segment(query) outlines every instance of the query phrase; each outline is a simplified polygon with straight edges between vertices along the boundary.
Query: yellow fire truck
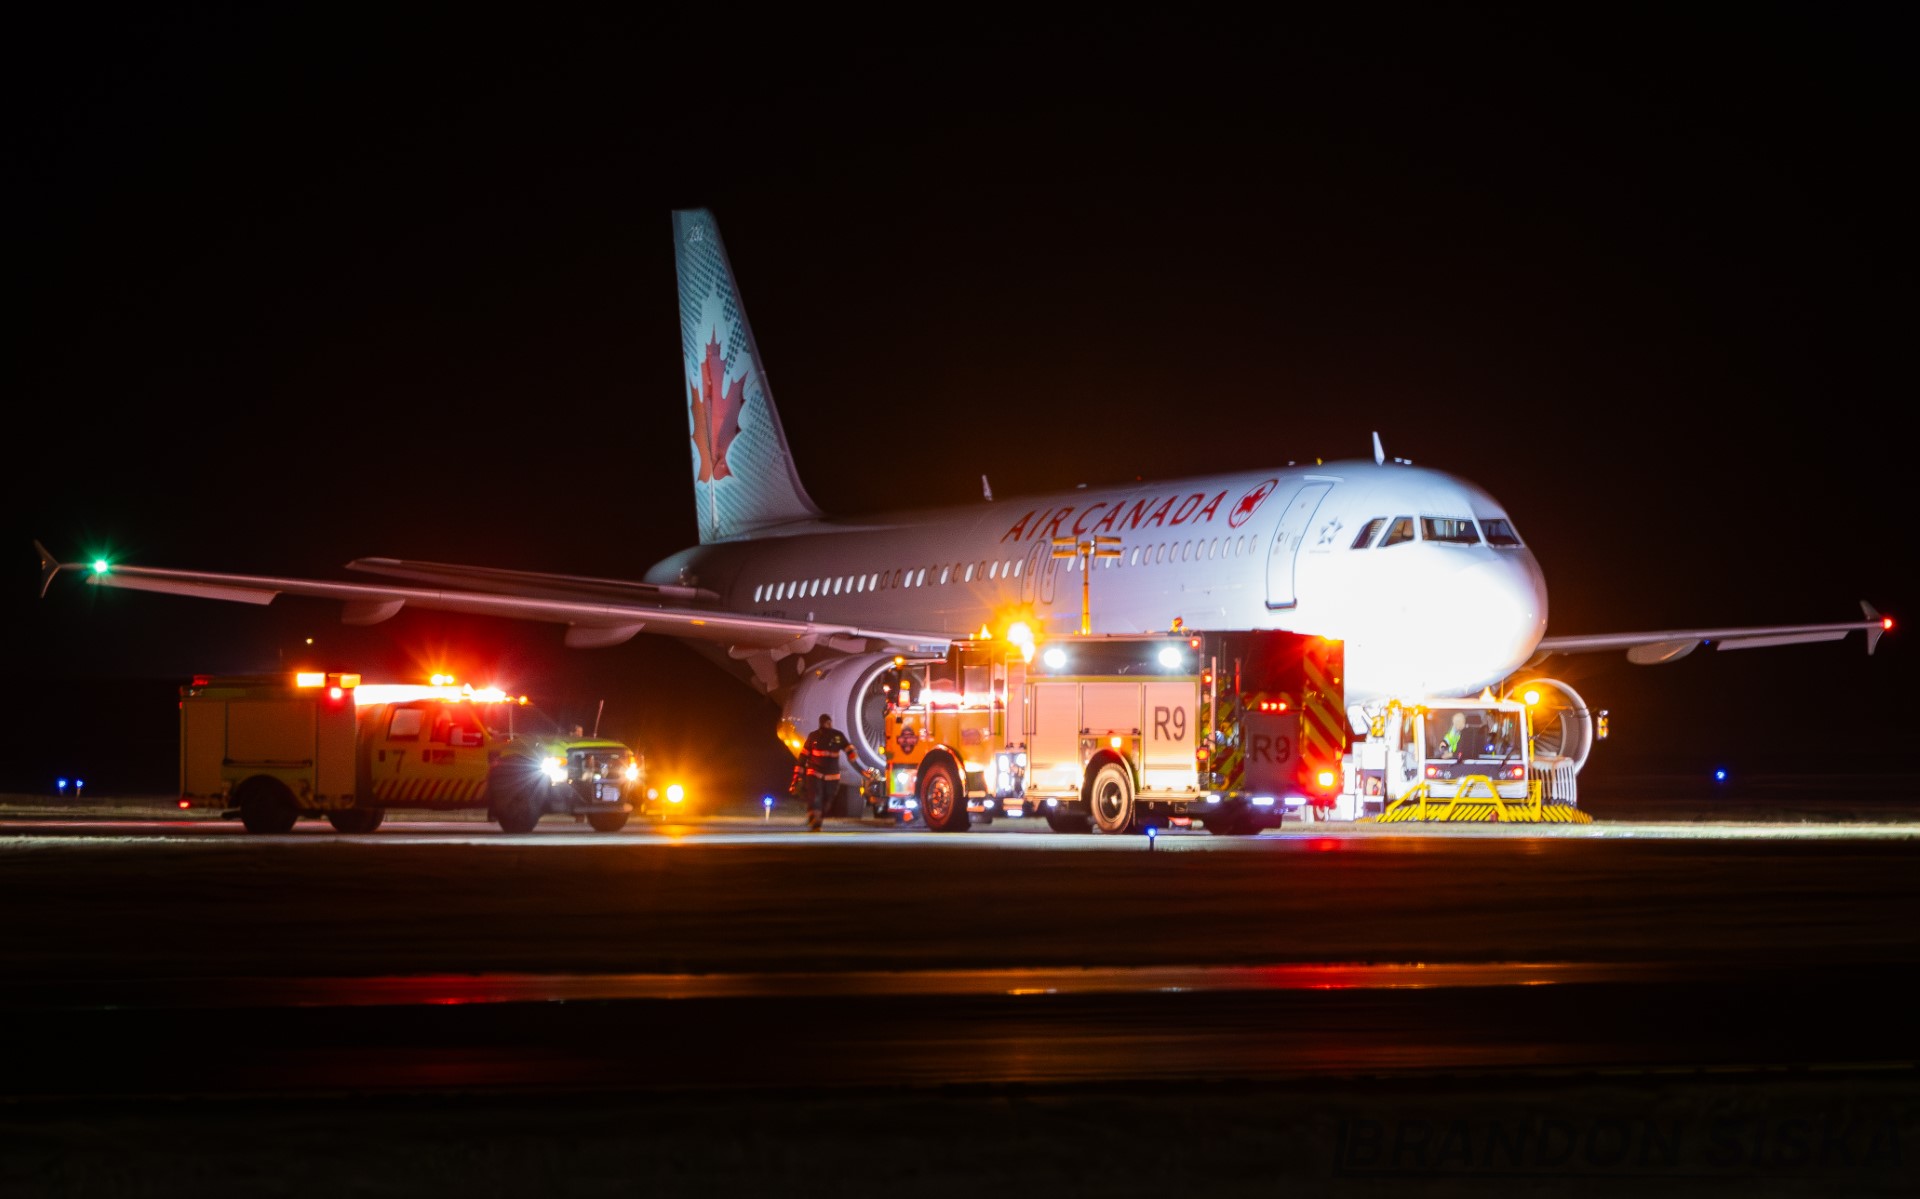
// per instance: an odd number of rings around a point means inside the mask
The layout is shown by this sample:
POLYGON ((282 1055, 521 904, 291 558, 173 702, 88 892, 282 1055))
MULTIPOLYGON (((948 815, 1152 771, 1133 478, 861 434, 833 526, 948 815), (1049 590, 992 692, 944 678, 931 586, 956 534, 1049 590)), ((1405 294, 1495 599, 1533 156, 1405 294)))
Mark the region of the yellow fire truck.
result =
POLYGON ((183 804, 219 806, 253 833, 285 833, 303 816, 323 816, 341 833, 372 833, 389 809, 484 810, 508 832, 528 832, 550 811, 581 816, 607 832, 622 826, 632 808, 615 795, 603 802, 598 791, 553 784, 536 742, 497 734, 481 718, 488 695, 447 685, 365 684, 356 673, 301 673, 268 676, 198 677, 180 691, 180 791, 183 804))
POLYGON ((938 831, 957 831, 1001 817, 1043 816, 1054 831, 1120 833, 1198 824, 1217 834, 1250 834, 1279 825, 1288 807, 1330 805, 1342 790, 1346 732, 1342 695, 1343 647, 1338 641, 1277 631, 1068 636, 1045 643, 960 640, 939 660, 899 664, 902 690, 890 698, 886 721, 886 792, 889 811, 938 831))

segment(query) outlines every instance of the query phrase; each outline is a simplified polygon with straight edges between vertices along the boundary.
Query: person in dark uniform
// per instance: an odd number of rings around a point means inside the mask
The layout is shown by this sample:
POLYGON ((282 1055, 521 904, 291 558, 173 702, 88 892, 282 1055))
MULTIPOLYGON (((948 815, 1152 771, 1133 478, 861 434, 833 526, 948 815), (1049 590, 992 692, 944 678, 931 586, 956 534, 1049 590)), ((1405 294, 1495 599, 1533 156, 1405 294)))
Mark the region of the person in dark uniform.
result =
POLYGON ((833 728, 830 716, 823 713, 819 719, 819 727, 805 740, 802 755, 809 782, 807 824, 810 831, 819 831, 826 813, 838 796, 840 785, 840 759, 843 753, 858 766, 851 743, 843 734, 833 728))

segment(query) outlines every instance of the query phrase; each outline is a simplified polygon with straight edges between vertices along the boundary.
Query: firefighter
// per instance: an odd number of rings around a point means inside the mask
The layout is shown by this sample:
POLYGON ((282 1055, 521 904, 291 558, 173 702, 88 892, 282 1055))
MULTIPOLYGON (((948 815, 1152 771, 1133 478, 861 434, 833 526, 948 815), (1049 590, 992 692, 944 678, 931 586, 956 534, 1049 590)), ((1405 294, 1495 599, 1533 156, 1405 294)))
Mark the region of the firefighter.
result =
POLYGON ((843 734, 833 728, 830 716, 823 713, 819 719, 819 727, 805 740, 802 755, 809 782, 807 824, 810 831, 819 831, 827 810, 838 797, 840 785, 840 758, 843 753, 859 768, 851 743, 843 734))

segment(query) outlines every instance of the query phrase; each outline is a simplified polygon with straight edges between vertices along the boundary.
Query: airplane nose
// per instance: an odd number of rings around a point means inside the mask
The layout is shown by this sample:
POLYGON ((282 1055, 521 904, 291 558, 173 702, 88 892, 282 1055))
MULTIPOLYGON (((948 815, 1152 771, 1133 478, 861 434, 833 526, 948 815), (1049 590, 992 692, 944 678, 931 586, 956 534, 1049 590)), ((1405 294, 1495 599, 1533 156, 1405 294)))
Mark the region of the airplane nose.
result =
POLYGON ((1506 663, 1506 671, 1516 668, 1530 656, 1546 626, 1546 598, 1543 574, 1530 553, 1498 551, 1456 571, 1446 584, 1450 598, 1446 605, 1460 641, 1483 661, 1506 663))

